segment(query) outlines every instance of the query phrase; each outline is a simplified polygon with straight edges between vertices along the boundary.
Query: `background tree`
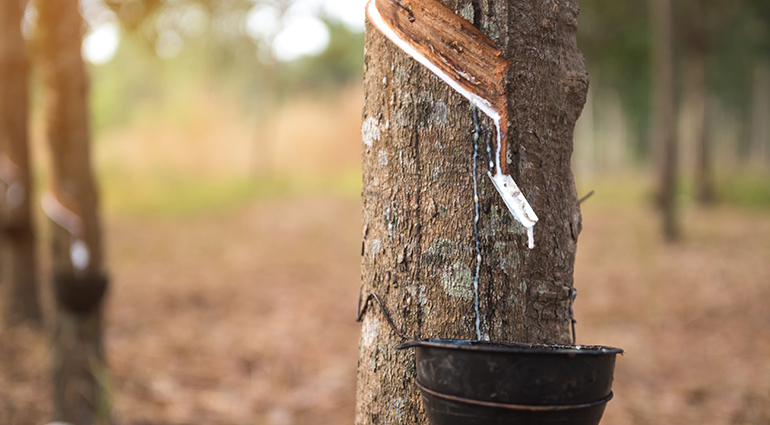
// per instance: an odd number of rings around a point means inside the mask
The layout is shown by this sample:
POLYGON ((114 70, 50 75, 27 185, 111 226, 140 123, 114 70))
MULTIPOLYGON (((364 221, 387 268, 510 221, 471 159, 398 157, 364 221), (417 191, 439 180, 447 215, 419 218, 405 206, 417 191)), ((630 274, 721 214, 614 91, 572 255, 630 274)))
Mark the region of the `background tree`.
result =
POLYGON ((28 142, 28 69, 25 45, 20 28, 23 3, 18 0, 1 0, 0 5, 0 226, 2 233, 0 240, 0 282, 5 289, 4 293, 6 321, 11 324, 25 321, 38 325, 42 319, 38 300, 34 228, 31 213, 30 202, 32 191, 28 142))
POLYGON ((750 100, 750 120, 751 124, 750 135, 750 154, 755 170, 761 173, 766 172, 770 166, 770 115, 770 3, 760 0, 744 0, 745 7, 741 8, 742 13, 736 21, 735 26, 741 29, 750 47, 751 82, 752 86, 750 100))
POLYGON ((689 0, 676 3, 673 10, 673 19, 676 25, 676 30, 673 36, 684 54, 681 75, 682 85, 682 115, 688 128, 687 135, 690 143, 682 143, 688 151, 683 157, 690 153, 694 160, 691 164, 694 171, 693 181, 695 198, 702 206, 714 203, 716 194, 714 175, 713 141, 708 128, 709 98, 708 80, 709 66, 713 56, 715 45, 725 36, 726 32, 735 29, 735 19, 738 11, 746 5, 741 1, 721 1, 689 0))
MULTIPOLYGON (((745 184, 744 178, 766 181, 761 175, 767 171, 767 156, 760 153, 768 149, 768 132, 762 109, 768 95, 762 94, 763 80, 761 69, 768 57, 770 34, 770 15, 768 3, 761 0, 724 1, 718 0, 690 0, 672 3, 672 18, 675 24, 672 34, 674 99, 680 99, 682 113, 677 114, 675 125, 682 133, 680 162, 687 172, 680 175, 679 195, 732 202, 745 184), (753 170, 745 166, 749 161, 755 163, 753 170)), ((638 14, 643 1, 614 2, 605 0, 584 0, 581 4, 581 30, 578 36, 579 45, 586 55, 588 68, 592 76, 593 103, 598 110, 597 117, 607 106, 606 93, 616 92, 622 101, 622 113, 628 124, 628 144, 634 147, 631 165, 636 165, 641 172, 649 175, 646 167, 659 164, 652 160, 654 133, 652 74, 652 31, 656 25, 653 14, 638 14)), ((604 142, 601 137, 580 138, 581 155, 588 150, 599 150, 595 146, 604 142)), ((608 124, 600 119, 590 123, 598 133, 608 124)), ((608 161, 603 151, 590 159, 594 162, 608 161)), ((767 192, 766 186, 758 182, 756 195, 767 192)), ((601 171, 597 165, 588 163, 594 173, 601 171)))
POLYGON ((770 123, 768 119, 770 116, 770 66, 766 60, 760 59, 755 65, 752 82, 753 88, 751 103, 750 155, 752 161, 752 165, 757 171, 761 172, 765 170, 770 159, 770 123))
MULTIPOLYGON (((646 165, 651 157, 650 138, 651 87, 650 48, 650 20, 648 15, 638 12, 646 7, 646 0, 631 0, 620 2, 609 0, 582 0, 579 19, 581 27, 577 37, 579 47, 586 57, 586 65, 591 76, 591 90, 595 95, 597 105, 603 98, 605 92, 616 92, 620 98, 628 125, 628 139, 621 142, 628 144, 631 155, 625 159, 636 165, 646 165)), ((596 143, 596 139, 580 141, 586 144, 596 143)))
POLYGON ((650 0, 651 24, 653 28, 653 73, 654 93, 653 114, 654 131, 653 135, 656 152, 655 159, 659 174, 658 201, 663 217, 663 234, 669 241, 678 239, 680 233, 676 199, 678 179, 678 144, 676 132, 673 51, 672 17, 670 0, 650 0))
POLYGON ((710 54, 712 43, 710 39, 713 35, 713 26, 707 19, 707 11, 703 0, 692 0, 677 3, 679 11, 676 15, 678 35, 681 40, 685 52, 682 76, 683 82, 683 93, 682 110, 688 114, 686 117, 691 143, 685 145, 694 155, 694 175, 695 195, 698 202, 705 205, 714 202, 714 192, 712 170, 712 155, 710 139, 707 129, 708 118, 707 61, 710 54))
POLYGON ((54 322, 53 353, 54 419, 83 425, 109 422, 109 402, 104 384, 106 377, 102 339, 102 297, 105 288, 100 227, 97 211, 97 195, 91 168, 88 109, 88 83, 81 52, 83 25, 77 2, 66 0, 42 0, 36 2, 39 18, 38 29, 41 71, 45 92, 46 135, 51 155, 51 193, 44 198, 43 207, 53 223, 52 255, 54 284, 57 306, 54 322))
MULTIPOLYGON (((527 250, 524 228, 515 222, 485 174, 487 136, 481 134, 478 161, 474 169, 473 121, 469 103, 421 65, 398 49, 369 24, 366 33, 363 127, 363 207, 362 294, 376 293, 390 310, 397 325, 411 337, 476 339, 474 300, 474 282, 477 269, 481 338, 498 341, 570 343, 570 306, 576 243, 582 223, 570 161, 574 125, 586 100, 588 77, 576 41, 578 4, 527 0, 476 2, 446 0, 442 2, 481 29, 498 44, 512 65, 505 82, 509 99, 508 148, 504 154, 510 172, 541 219, 535 227, 535 249, 527 250), (474 178, 478 184, 478 246, 474 234, 474 178), (482 261, 477 264, 477 247, 482 261)), ((427 423, 413 381, 414 374, 413 353, 393 350, 400 340, 372 304, 363 316, 358 375, 356 424, 427 423)))

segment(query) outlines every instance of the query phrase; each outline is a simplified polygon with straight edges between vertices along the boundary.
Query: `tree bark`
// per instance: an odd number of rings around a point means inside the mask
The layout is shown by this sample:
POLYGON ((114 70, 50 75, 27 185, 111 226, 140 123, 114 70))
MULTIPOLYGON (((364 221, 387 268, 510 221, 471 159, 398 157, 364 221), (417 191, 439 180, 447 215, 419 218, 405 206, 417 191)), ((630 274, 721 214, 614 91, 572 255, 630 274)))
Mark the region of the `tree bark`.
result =
POLYGON ((653 30, 653 82, 655 90, 655 98, 652 116, 655 127, 653 134, 653 144, 656 148, 656 161, 659 171, 658 201, 663 217, 663 234, 667 240, 672 241, 679 238, 680 230, 677 213, 676 195, 678 167, 678 150, 676 137, 673 70, 672 35, 672 17, 670 0, 650 0, 651 22, 653 30))
POLYGON ((2 232, 0 239, 0 270, 5 302, 5 322, 12 325, 24 322, 38 326, 41 322, 41 312, 38 298, 34 230, 30 202, 32 191, 28 142, 28 66, 24 40, 21 32, 22 2, 15 0, 0 0, 0 228, 2 232))
POLYGON ((38 10, 42 76, 45 88, 46 135, 51 155, 51 193, 44 200, 44 209, 53 222, 52 256, 55 294, 57 301, 53 338, 54 419, 81 425, 108 423, 110 414, 109 401, 104 386, 106 377, 102 339, 101 301, 105 285, 99 219, 97 213, 97 194, 91 170, 87 93, 87 77, 81 53, 83 22, 78 10, 78 2, 67 0, 41 0, 36 3, 38 10))
MULTIPOLYGON (((363 196, 362 301, 372 292, 379 296, 402 331, 414 337, 477 339, 474 285, 477 267, 477 247, 482 261, 478 264, 479 319, 482 339, 500 341, 570 343, 570 310, 576 242, 582 224, 571 165, 573 130, 586 98, 588 83, 583 57, 576 45, 578 3, 523 0, 490 0, 472 1, 442 0, 443 4, 456 11, 495 41, 512 64, 506 80, 509 109, 507 122, 508 142, 505 154, 509 171, 540 218, 535 228, 535 249, 528 250, 524 228, 514 220, 486 175, 489 159, 487 142, 495 149, 490 119, 481 120, 487 130, 480 136, 476 172, 479 202, 478 247, 474 233, 474 152, 472 111, 469 102, 368 24, 366 34, 363 127, 363 196)), ((401 340, 388 325, 377 305, 371 304, 363 316, 358 375, 356 424, 427 424, 414 383, 413 352, 393 350, 401 340)))

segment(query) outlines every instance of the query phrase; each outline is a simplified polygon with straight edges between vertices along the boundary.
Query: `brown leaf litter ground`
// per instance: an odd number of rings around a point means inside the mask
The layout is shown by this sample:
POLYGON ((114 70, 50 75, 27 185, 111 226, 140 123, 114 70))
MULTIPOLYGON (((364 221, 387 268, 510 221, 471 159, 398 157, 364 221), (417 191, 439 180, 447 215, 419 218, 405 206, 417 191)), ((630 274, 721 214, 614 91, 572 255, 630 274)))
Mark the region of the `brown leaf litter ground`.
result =
MULTIPOLYGON (((350 197, 297 197, 290 199, 261 200, 225 211, 161 218, 108 216, 106 225, 113 287, 107 308, 106 345, 113 378, 114 413, 120 425, 150 424, 344 424, 353 422, 358 329, 354 319, 359 284, 360 202, 350 197)), ((770 219, 766 212, 749 212, 723 207, 707 211, 687 210, 685 241, 669 246, 659 237, 658 224, 650 210, 626 206, 588 205, 584 210, 584 229, 580 239, 576 274, 578 342, 614 345, 626 349, 617 366, 614 400, 608 406, 603 424, 770 424, 770 219)), ((27 329, 0 329, 0 424, 21 425, 43 424, 49 418, 46 336, 27 329)))

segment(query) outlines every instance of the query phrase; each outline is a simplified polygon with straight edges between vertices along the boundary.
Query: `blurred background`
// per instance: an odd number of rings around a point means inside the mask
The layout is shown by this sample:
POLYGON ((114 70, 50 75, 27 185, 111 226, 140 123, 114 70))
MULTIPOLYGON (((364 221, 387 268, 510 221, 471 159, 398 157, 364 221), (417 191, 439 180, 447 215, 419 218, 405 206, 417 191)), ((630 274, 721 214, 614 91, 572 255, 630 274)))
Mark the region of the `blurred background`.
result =
MULTIPOLYGON (((106 310, 105 338, 114 416, 120 424, 352 424, 359 329, 354 320, 359 285, 361 116, 364 27, 363 0, 79 0, 86 27, 82 53, 89 67, 93 161, 100 190, 111 291, 106 310)), ((676 199, 682 234, 676 242, 665 241, 656 204, 660 154, 654 144, 654 30, 648 1, 581 0, 578 39, 591 79, 590 94, 575 132, 573 163, 580 195, 596 191, 585 203, 576 270, 578 342, 620 346, 628 352, 618 363, 614 400, 609 404, 603 424, 770 424, 770 221, 770 4, 765 0, 679 0, 671 6, 676 138, 679 149, 676 199), (704 169, 701 159, 705 149, 711 159, 704 169)), ((0 340, 0 424, 43 424, 50 416, 49 351, 45 335, 32 329, 1 327, 0 340)), ((47 163, 39 79, 33 70, 31 141, 37 193, 45 187, 47 163)), ((22 30, 32 42, 37 16, 34 0, 27 5, 22 30)), ((43 287, 44 306, 51 307, 51 291, 43 287)), ((41 249, 43 270, 51 258, 41 249)), ((49 230, 40 224, 42 242, 49 230)))

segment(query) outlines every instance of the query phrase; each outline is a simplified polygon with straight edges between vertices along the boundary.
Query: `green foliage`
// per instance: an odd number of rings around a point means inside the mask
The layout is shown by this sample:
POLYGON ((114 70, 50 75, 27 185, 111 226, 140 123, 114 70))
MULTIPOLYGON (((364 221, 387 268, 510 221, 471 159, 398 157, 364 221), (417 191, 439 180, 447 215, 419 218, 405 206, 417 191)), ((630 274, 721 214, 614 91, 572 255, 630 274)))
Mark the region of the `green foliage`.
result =
MULTIPOLYGON (((171 58, 160 58, 156 52, 157 31, 140 31, 147 23, 134 23, 124 31, 115 57, 107 64, 91 67, 92 85, 91 93, 92 127, 97 135, 110 127, 130 125, 163 104, 182 121, 189 106, 188 99, 190 92, 203 85, 209 85, 226 94, 252 111, 290 97, 295 93, 308 91, 327 92, 361 79, 363 71, 363 33, 353 31, 341 23, 324 19, 330 33, 330 41, 326 50, 315 56, 303 57, 289 63, 269 62, 260 59, 259 49, 264 47, 248 35, 223 31, 214 24, 215 16, 211 16, 209 23, 202 32, 184 37, 181 50, 171 58)), ((158 7, 144 19, 160 19, 164 7, 158 7)))
MULTIPOLYGON (((752 95, 752 76, 757 60, 770 60, 770 3, 766 0, 673 0, 672 5, 674 14, 675 58, 679 72, 676 85, 680 91, 687 76, 683 71, 682 62, 692 48, 705 49, 709 90, 732 115, 746 118, 752 95)), ((582 0, 579 22, 578 43, 586 58, 587 67, 592 78, 592 87, 594 91, 613 90, 620 95, 637 143, 636 158, 648 158, 651 147, 647 145, 651 101, 650 48, 649 2, 645 0, 614 1, 610 0, 582 0)))
POLYGON ((138 105, 156 100, 163 95, 164 84, 160 74, 154 71, 158 62, 157 58, 147 45, 140 42, 135 36, 124 35, 114 58, 105 65, 91 67, 90 71, 92 84, 90 90, 90 103, 92 122, 92 130, 97 134, 109 128, 128 124, 135 118, 138 105))
POLYGON ((282 86, 291 91, 297 88, 318 90, 322 89, 337 88, 354 80, 360 80, 363 76, 363 65, 364 33, 354 32, 342 23, 326 20, 325 21, 330 33, 330 39, 329 44, 325 51, 315 56, 305 57, 287 65, 287 71, 283 76, 282 86))
POLYGON ((766 60, 770 60, 770 3, 766 0, 743 0, 747 3, 742 13, 743 21, 741 27, 743 28, 745 36, 750 41, 754 54, 766 60))
POLYGON ((645 157, 648 153, 647 138, 647 129, 649 125, 649 115, 651 86, 650 71, 650 33, 648 21, 646 0, 615 1, 611 0, 582 0, 579 20, 578 43, 586 58, 586 63, 594 90, 612 89, 618 93, 628 114, 637 142, 635 153, 637 157, 645 157))
POLYGON ((738 115, 748 116, 747 110, 752 94, 752 77, 757 60, 770 60, 770 3, 764 0, 744 0, 728 2, 735 9, 723 19, 727 20, 722 24, 713 38, 713 50, 709 66, 709 80, 711 91, 738 115))

